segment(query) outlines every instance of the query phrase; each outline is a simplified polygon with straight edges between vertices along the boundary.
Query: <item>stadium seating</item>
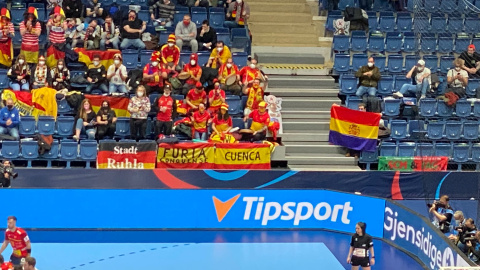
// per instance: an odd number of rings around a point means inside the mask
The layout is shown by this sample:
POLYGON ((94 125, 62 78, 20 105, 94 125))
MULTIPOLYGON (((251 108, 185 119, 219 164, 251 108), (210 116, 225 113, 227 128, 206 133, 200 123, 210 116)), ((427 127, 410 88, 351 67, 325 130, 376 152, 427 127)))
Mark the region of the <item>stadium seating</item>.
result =
POLYGON ((36 121, 34 117, 32 116, 22 116, 21 119, 19 126, 19 132, 20 136, 25 137, 29 137, 33 136, 36 132, 36 121))
POLYGON ((387 75, 382 75, 380 80, 378 83, 378 89, 377 94, 383 96, 391 96, 393 92, 393 85, 394 81, 393 76, 387 75))
POLYGON ((70 168, 71 161, 73 161, 77 159, 78 153, 78 143, 72 140, 64 140, 61 142, 60 149, 60 160, 65 161, 66 161, 66 168, 70 168))
POLYGON ((399 115, 400 113, 400 106, 401 100, 399 99, 385 99, 384 102, 384 112, 383 114, 388 117, 395 117, 399 115))
POLYGON ((407 126, 407 121, 403 120, 392 120, 390 125, 391 131, 391 138, 395 140, 403 140, 407 138, 408 137, 407 126))
POLYGON ((396 156, 397 154, 397 148, 395 143, 387 142, 382 142, 380 146, 380 152, 379 156, 396 156))
POLYGON ((401 32, 410 32, 412 29, 412 18, 410 13, 408 12, 400 12, 398 13, 397 14, 397 30, 401 32))
POLYGON ((371 163, 376 163, 378 158, 378 149, 376 149, 376 150, 372 152, 362 151, 360 154, 360 163, 364 163, 368 165, 366 165, 366 170, 370 170, 371 163))
POLYGON ((382 52, 385 50, 385 39, 383 36, 370 34, 369 38, 369 42, 368 47, 369 52, 375 53, 382 52))
POLYGON ((463 139, 468 140, 478 140, 479 138, 479 123, 477 122, 465 122, 463 125, 463 131, 462 135, 463 139))
POLYGON ((451 140, 459 140, 461 137, 462 123, 457 121, 447 121, 445 125, 445 133, 446 139, 451 140))
POLYGON ((54 117, 48 116, 39 116, 37 124, 37 129, 40 134, 45 135, 53 135, 55 132, 55 121, 54 117))
POLYGON ((402 42, 403 38, 401 34, 397 32, 391 32, 386 34, 386 51, 389 52, 400 52, 402 49, 402 42))
POLYGON ((398 156, 401 157, 410 157, 414 156, 415 152, 415 143, 411 142, 402 142, 404 143, 399 143, 398 148, 398 156))
POLYGON ((343 73, 348 72, 350 69, 350 55, 346 54, 336 54, 334 60, 334 65, 333 67, 336 72, 343 73))
POLYGON ((402 55, 389 55, 388 58, 387 68, 389 73, 401 73, 403 68, 403 60, 404 62, 402 55))
POLYGON ((467 101, 468 100, 460 99, 462 100, 458 100, 455 107, 455 114, 458 118, 459 117, 465 118, 470 116, 472 112, 472 107, 471 102, 467 101))
POLYGON ((20 157, 20 142, 18 141, 3 141, 2 143, 1 154, 2 158, 12 160, 17 158, 20 157))
POLYGON ((79 149, 80 154, 79 155, 81 160, 86 162, 86 169, 90 168, 90 164, 92 161, 96 161, 97 153, 97 141, 93 140, 84 140, 80 141, 80 151, 79 149))
POLYGON ((427 133, 426 135, 428 139, 433 141, 442 139, 444 136, 445 123, 443 122, 430 122, 427 126, 427 133))
POLYGON ((469 148, 468 144, 461 143, 459 144, 454 144, 453 147, 453 153, 452 160, 457 163, 458 163, 458 170, 460 171, 462 168, 462 163, 464 163, 468 161, 469 157, 469 148))
POLYGON ((367 54, 354 54, 352 58, 352 68, 355 72, 361 67, 367 65, 368 59, 368 58, 367 54))
POLYGON ((385 56, 381 55, 378 55, 374 56, 375 65, 378 69, 379 67, 380 72, 385 72, 386 70, 386 60, 387 60, 385 56))
POLYGON ((335 35, 333 38, 333 51, 340 52, 348 52, 350 47, 350 37, 346 35, 335 35))
POLYGON ((416 145, 415 156, 434 156, 434 145, 431 143, 419 143, 416 145))
POLYGON ((364 31, 352 31, 351 42, 351 50, 354 51, 361 52, 365 52, 367 49, 367 37, 364 31))
POLYGON ((354 76, 350 75, 343 75, 341 79, 341 86, 340 93, 341 93, 345 95, 354 95, 356 92, 358 83, 358 79, 354 76))
POLYGON ((21 143, 21 151, 22 157, 28 161, 28 163, 27 167, 31 168, 32 166, 32 160, 36 159, 39 157, 38 148, 38 142, 36 141, 25 141, 21 143))
POLYGON ((59 149, 60 149, 58 140, 54 140, 51 146, 51 149, 40 156, 41 159, 46 159, 47 161, 47 168, 51 168, 52 164, 52 160, 57 160, 59 157, 59 149))
POLYGON ((130 127, 129 118, 127 117, 118 117, 117 119, 116 126, 115 137, 122 139, 124 139, 130 136, 130 127))
MULTIPOLYGON (((68 137, 73 136, 75 124, 73 116, 58 116, 56 122, 56 136, 60 137, 64 139, 68 137)), ((22 116, 22 120, 23 122, 23 118, 22 116)))
POLYGON ((136 69, 139 63, 138 64, 138 60, 139 54, 138 56, 138 51, 134 50, 122 50, 122 53, 123 63, 127 69, 128 70, 136 69))

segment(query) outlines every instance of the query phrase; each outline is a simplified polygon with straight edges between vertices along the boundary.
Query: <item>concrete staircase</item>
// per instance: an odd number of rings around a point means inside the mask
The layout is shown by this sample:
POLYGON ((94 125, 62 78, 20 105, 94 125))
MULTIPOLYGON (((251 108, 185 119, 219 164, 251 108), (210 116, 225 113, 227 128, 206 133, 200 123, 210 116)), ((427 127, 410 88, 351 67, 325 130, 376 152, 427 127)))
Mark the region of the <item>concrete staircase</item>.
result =
POLYGON ((270 75, 268 92, 282 98, 283 135, 281 135, 283 143, 286 147, 286 158, 291 169, 312 170, 361 170, 357 165, 357 161, 352 157, 345 157, 345 149, 337 146, 329 145, 328 138, 330 115, 330 108, 333 103, 340 103, 337 97, 338 89, 331 77, 325 76, 280 76, 270 75))

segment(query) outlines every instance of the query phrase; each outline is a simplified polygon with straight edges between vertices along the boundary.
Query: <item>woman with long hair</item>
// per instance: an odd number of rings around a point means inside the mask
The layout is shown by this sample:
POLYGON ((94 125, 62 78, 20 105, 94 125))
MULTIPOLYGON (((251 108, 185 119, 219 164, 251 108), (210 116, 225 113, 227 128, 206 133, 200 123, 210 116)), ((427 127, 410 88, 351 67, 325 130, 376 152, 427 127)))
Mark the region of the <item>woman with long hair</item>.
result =
POLYGON ((97 138, 100 140, 104 138, 106 136, 110 136, 108 137, 113 138, 116 127, 116 121, 117 119, 115 111, 110 108, 110 103, 106 100, 105 99, 102 103, 102 107, 100 109, 97 114, 97 138))
POLYGON ((136 95, 132 97, 127 108, 130 113, 130 126, 131 138, 135 140, 145 139, 148 113, 149 113, 151 109, 151 105, 150 100, 146 95, 146 90, 143 85, 139 85, 136 91, 136 95))
POLYGON ((352 270, 358 270, 361 265, 363 270, 370 270, 375 263, 375 258, 373 246, 373 240, 371 236, 366 233, 366 223, 362 222, 357 222, 355 229, 355 233, 352 237, 350 245, 349 253, 347 257, 347 263, 352 264, 352 270), (368 258, 370 254, 370 259, 368 258))
POLYGON ((31 72, 29 65, 27 63, 24 55, 20 54, 17 58, 15 64, 11 67, 7 73, 7 75, 10 79, 10 85, 11 89, 15 91, 23 90, 30 91, 30 85, 29 83, 31 72))
POLYGON ((75 134, 73 138, 78 141, 81 133, 85 133, 88 139, 93 140, 95 139, 95 132, 96 134, 95 127, 96 123, 95 121, 96 115, 92 108, 91 103, 89 99, 84 99, 81 104, 80 108, 76 117, 76 127, 75 134))
POLYGON ((65 89, 69 90, 70 88, 70 73, 68 69, 65 64, 65 62, 63 59, 59 59, 56 66, 51 71, 51 78, 52 82, 51 83, 52 87, 56 90, 60 90, 65 89))
POLYGON ((232 120, 228 113, 228 108, 229 108, 228 104, 224 103, 223 103, 215 116, 212 122, 212 129, 213 131, 211 136, 218 134, 221 136, 227 133, 231 130, 233 125, 232 120))

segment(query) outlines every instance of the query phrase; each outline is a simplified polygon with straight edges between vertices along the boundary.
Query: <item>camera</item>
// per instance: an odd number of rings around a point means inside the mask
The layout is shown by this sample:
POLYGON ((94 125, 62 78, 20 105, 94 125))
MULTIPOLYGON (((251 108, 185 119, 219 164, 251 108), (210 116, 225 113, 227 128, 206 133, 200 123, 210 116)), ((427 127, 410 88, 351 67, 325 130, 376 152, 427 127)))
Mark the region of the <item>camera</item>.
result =
POLYGON ((435 206, 435 210, 437 210, 439 208, 446 208, 446 205, 443 203, 439 201, 434 201, 433 204, 427 204, 427 205, 430 209, 433 206, 435 206))
POLYGON ((3 174, 7 173, 11 177, 14 179, 18 177, 18 173, 15 172, 13 167, 11 166, 4 166, 2 162, 0 169, 0 172, 3 174))

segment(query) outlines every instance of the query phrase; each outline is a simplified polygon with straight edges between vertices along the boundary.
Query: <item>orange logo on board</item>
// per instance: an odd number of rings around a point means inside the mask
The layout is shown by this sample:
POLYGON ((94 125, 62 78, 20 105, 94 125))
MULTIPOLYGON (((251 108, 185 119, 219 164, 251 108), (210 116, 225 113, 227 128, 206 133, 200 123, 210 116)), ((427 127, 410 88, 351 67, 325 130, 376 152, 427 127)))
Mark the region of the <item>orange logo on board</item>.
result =
POLYGON ((220 200, 214 196, 212 197, 218 221, 221 222, 240 196, 242 194, 238 194, 224 202, 220 200))

